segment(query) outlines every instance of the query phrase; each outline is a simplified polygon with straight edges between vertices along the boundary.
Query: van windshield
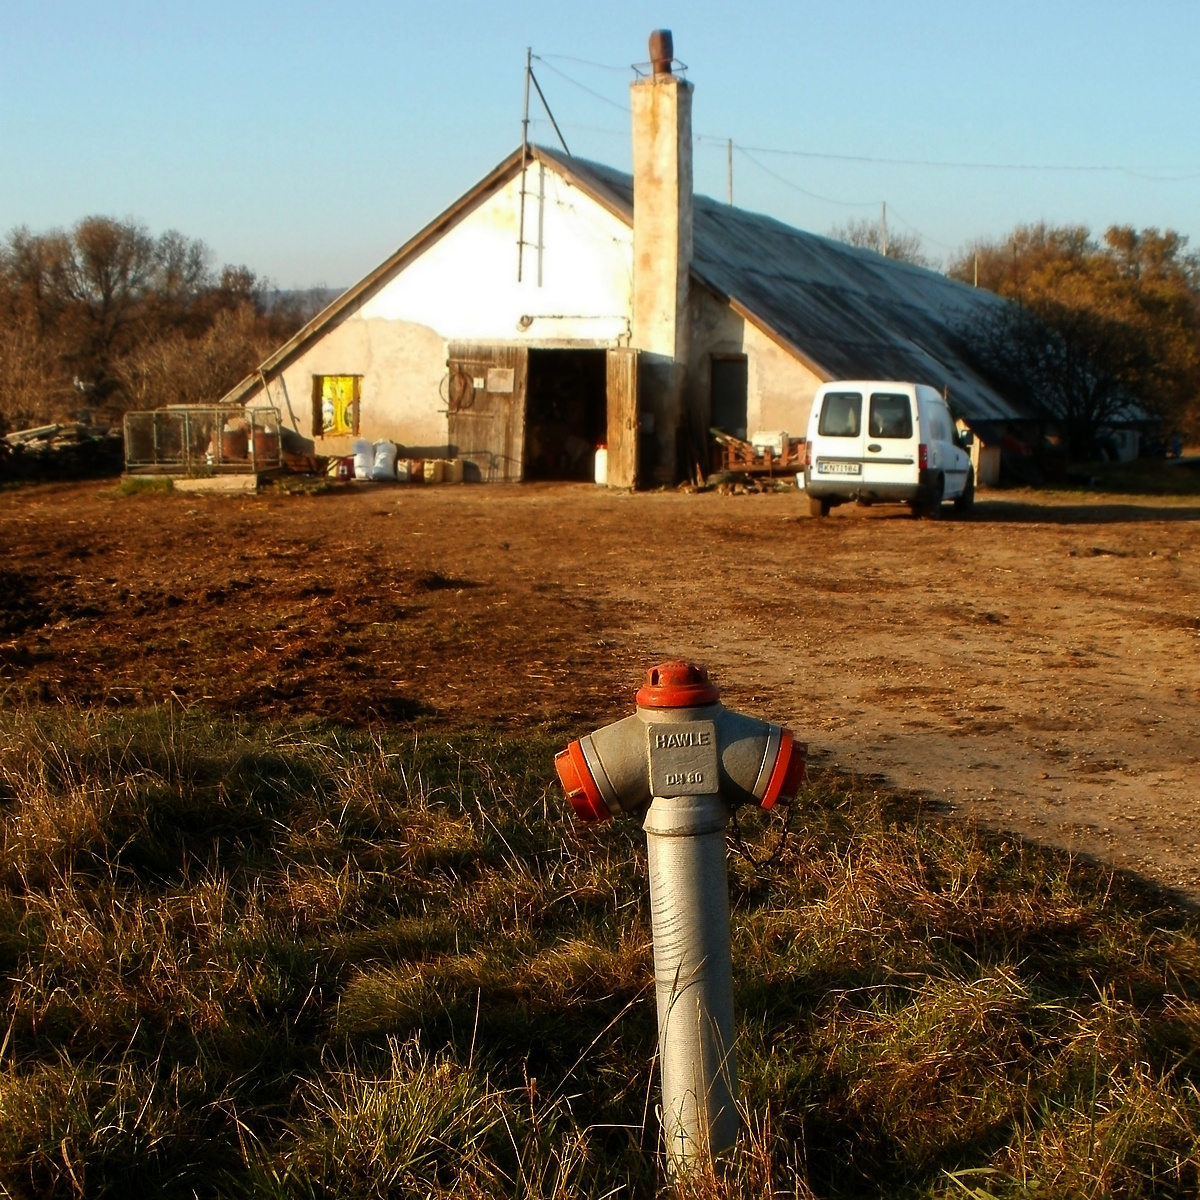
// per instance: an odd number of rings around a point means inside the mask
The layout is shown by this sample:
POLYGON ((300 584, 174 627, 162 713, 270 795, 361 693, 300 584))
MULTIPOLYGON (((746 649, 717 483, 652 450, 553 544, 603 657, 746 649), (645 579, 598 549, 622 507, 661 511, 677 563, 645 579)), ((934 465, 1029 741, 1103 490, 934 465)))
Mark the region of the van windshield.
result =
POLYGON ((839 437, 858 437, 861 431, 862 394, 855 392, 831 392, 825 394, 818 429, 820 436, 839 437))
POLYGON ((910 439, 913 433, 910 399, 904 394, 872 393, 870 403, 869 426, 869 436, 881 438, 910 439))

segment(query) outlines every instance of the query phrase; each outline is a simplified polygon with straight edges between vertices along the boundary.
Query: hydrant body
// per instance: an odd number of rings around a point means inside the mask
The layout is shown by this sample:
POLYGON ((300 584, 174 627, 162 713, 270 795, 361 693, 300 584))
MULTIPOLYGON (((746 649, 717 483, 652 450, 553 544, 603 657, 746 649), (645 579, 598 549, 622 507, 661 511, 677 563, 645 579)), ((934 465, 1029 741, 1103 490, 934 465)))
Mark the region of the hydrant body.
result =
POLYGON ((733 1146, 738 1129, 737 1100, 738 1080, 734 1041, 734 1013, 725 835, 730 809, 720 795, 654 800, 644 823, 647 841, 663 1109, 661 1121, 669 1159, 685 1162, 705 1150, 715 1153, 733 1146))
POLYGON ((793 794, 804 774, 804 750, 786 729, 724 709, 703 667, 676 661, 652 669, 637 697, 638 713, 572 743, 555 759, 561 780, 579 817, 590 822, 618 813, 645 814, 656 987, 664 1142, 673 1169, 732 1147, 738 1130, 734 1016, 725 833, 733 808, 747 802, 770 808, 781 794, 793 794))

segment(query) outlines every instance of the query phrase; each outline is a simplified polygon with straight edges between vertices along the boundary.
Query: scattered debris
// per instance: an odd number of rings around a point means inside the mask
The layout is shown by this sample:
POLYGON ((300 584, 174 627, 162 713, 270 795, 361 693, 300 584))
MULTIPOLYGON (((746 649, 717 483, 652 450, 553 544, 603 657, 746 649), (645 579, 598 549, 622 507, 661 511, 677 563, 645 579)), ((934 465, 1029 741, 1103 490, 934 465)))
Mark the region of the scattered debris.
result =
POLYGON ((0 439, 0 479, 67 479, 119 473, 123 460, 123 437, 120 429, 83 422, 66 422, 49 424, 11 432, 0 439))

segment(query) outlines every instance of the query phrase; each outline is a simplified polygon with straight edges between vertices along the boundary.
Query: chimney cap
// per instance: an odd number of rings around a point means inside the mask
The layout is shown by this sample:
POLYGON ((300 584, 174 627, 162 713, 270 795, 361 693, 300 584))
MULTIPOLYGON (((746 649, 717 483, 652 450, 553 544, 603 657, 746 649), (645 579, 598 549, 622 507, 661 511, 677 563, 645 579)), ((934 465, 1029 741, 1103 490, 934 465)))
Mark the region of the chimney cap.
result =
POLYGON ((671 30, 661 29, 652 32, 649 39, 649 53, 654 76, 672 75, 672 63, 674 59, 673 39, 671 30))

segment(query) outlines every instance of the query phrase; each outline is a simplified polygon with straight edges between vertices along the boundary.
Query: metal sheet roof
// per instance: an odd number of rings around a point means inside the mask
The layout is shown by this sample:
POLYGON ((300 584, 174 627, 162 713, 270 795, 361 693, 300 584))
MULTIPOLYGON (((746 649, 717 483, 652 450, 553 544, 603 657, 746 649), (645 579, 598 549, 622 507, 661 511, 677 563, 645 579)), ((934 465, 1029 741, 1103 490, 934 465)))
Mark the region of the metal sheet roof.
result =
MULTIPOLYGON (((1034 405, 1001 395, 971 368, 968 342, 972 325, 1008 303, 988 291, 971 288, 937 273, 794 228, 774 219, 697 195, 694 199, 693 277, 825 378, 890 378, 948 388, 955 412, 970 420, 1026 419, 1041 416, 1034 405)), ((240 402, 274 376, 346 312, 367 299, 485 197, 520 172, 523 154, 519 149, 372 272, 340 296, 222 398, 240 402)), ((630 174, 535 145, 530 155, 562 174, 621 219, 633 224, 633 181, 630 174)))
MULTIPOLYGON (((935 272, 792 227, 774 219, 695 195, 692 274, 806 359, 826 378, 892 378, 948 388, 954 409, 968 420, 1028 419, 1039 415, 1035 407, 1001 395, 972 369, 969 359, 970 327, 1008 303, 988 291, 967 286, 935 272)), ((633 177, 608 166, 565 156, 538 146, 536 153, 595 193, 606 193, 611 206, 632 221, 633 177)))

